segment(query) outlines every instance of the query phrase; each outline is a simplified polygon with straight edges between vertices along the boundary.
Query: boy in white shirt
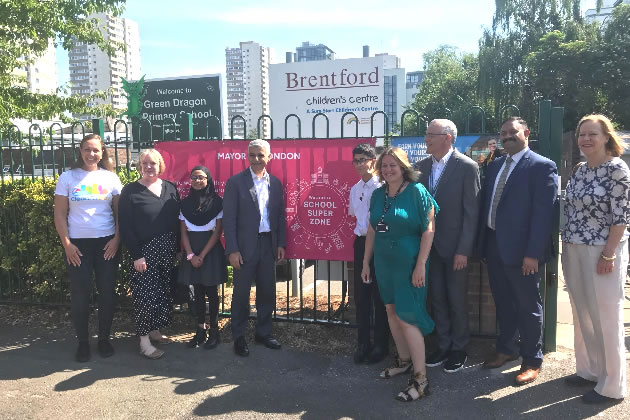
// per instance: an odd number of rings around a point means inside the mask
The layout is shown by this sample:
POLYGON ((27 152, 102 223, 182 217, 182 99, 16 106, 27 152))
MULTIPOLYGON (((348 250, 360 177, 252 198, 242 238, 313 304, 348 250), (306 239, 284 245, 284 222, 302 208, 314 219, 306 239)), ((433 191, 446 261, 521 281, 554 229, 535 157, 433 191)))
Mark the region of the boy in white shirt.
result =
MULTIPOLYGON (((356 217, 357 221, 354 231, 356 237, 354 243, 354 292, 356 311, 356 320, 358 327, 358 345, 354 355, 354 362, 358 364, 363 363, 376 363, 382 360, 388 354, 388 346, 389 328, 385 308, 380 296, 377 283, 374 278, 370 284, 363 283, 361 276, 361 269, 363 263, 366 235, 368 230, 370 201, 373 191, 381 185, 377 177, 374 173, 376 161, 375 149, 370 145, 362 143, 353 148, 353 165, 361 178, 351 189, 350 194, 349 214, 356 217), (374 340, 372 345, 370 330, 370 322, 372 311, 374 315, 374 340)), ((373 263, 370 272, 374 272, 373 263)))

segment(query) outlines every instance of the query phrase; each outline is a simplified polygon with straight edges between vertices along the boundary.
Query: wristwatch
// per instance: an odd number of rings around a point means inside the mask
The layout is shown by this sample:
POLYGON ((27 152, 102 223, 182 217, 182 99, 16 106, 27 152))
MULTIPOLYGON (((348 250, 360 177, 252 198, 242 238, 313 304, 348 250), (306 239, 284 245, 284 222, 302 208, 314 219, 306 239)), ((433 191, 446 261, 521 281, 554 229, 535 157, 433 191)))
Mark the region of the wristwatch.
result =
POLYGON ((193 258, 195 254, 193 253, 189 253, 191 254, 188 254, 186 258, 187 258, 188 262, 189 261, 193 258))

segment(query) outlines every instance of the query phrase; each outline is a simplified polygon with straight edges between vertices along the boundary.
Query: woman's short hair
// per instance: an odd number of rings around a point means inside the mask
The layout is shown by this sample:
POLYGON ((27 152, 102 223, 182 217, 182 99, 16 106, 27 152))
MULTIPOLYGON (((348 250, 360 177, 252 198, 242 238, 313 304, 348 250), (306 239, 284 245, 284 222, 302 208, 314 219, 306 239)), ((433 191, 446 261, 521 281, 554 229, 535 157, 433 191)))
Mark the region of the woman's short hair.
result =
POLYGON ((403 175, 403 179, 409 182, 415 182, 419 179, 420 173, 414 170, 408 159, 406 152, 402 149, 397 147, 390 147, 383 151, 383 152, 379 157, 376 164, 376 173, 380 180, 384 181, 382 176, 381 169, 382 161, 384 156, 392 156, 401 168, 403 175))
POLYGON ((624 150, 628 147, 616 132, 611 121, 606 116, 599 114, 591 114, 583 117, 579 122, 576 129, 576 138, 579 137, 580 129, 582 124, 587 121, 590 121, 599 123, 603 132, 608 138, 608 140, 605 146, 606 150, 611 156, 618 157, 622 155, 624 150))
MULTIPOLYGON (((99 141, 101 147, 102 155, 101 159, 98 164, 98 166, 109 171, 114 172, 114 165, 110 156, 107 148, 106 148, 102 139, 98 134, 89 134, 84 136, 79 145, 80 150, 87 141, 95 139, 99 141)), ((79 153, 75 161, 71 166, 72 169, 81 168, 85 165, 81 153, 79 153)))
POLYGON ((158 162, 158 175, 164 174, 165 170, 165 163, 163 158, 161 154, 155 149, 144 149, 139 153, 138 158, 137 164, 136 166, 138 171, 142 176, 142 162, 147 155, 154 159, 158 162))

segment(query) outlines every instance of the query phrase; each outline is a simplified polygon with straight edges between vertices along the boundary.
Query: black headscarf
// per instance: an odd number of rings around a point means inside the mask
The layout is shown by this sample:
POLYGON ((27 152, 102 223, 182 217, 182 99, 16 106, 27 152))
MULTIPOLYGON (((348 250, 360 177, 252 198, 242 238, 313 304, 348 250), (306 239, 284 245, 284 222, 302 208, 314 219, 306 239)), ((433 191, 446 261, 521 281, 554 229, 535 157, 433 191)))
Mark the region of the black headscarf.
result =
POLYGON ((207 224, 219 214, 222 210, 222 199, 215 191, 214 183, 209 169, 204 166, 196 166, 191 170, 191 174, 197 170, 203 171, 207 177, 207 187, 201 190, 196 190, 191 186, 188 196, 182 200, 181 207, 182 215, 191 223, 197 226, 203 226, 207 224))

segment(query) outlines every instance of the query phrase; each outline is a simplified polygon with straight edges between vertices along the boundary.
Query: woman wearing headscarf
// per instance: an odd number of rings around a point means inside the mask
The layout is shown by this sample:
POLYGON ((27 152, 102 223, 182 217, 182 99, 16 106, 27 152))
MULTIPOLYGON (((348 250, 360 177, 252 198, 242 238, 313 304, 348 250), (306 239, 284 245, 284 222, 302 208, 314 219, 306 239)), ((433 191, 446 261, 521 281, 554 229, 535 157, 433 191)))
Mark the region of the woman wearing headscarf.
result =
POLYGON ((225 251, 221 243, 223 209, 221 197, 216 193, 211 173, 205 166, 197 166, 192 169, 190 177, 191 183, 189 194, 182 202, 179 218, 181 231, 182 245, 186 255, 179 270, 179 282, 186 285, 193 285, 194 291, 194 311, 197 323, 196 333, 188 345, 193 348, 203 344, 205 349, 213 349, 219 344, 218 321, 219 300, 218 291, 218 286, 226 281, 227 273, 227 264, 225 258, 225 251), (206 295, 209 303, 209 323, 206 323, 206 295))

